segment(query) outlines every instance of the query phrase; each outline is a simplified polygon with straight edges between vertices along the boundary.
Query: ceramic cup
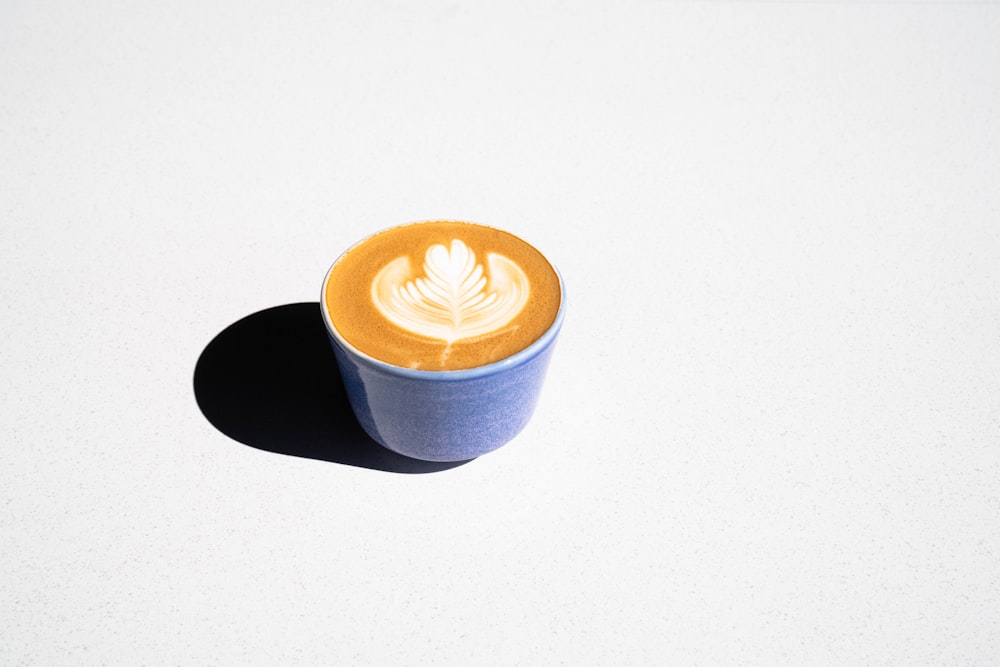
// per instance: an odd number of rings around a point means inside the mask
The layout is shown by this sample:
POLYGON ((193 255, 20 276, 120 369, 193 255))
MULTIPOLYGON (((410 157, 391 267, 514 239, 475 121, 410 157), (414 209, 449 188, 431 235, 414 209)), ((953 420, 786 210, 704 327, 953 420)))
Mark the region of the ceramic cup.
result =
POLYGON ((335 261, 324 281, 320 300, 323 317, 351 407, 361 426, 374 440, 390 450, 415 459, 442 462, 468 460, 492 451, 511 441, 527 424, 535 409, 555 342, 564 320, 566 304, 565 288, 561 274, 553 267, 558 278, 561 297, 558 312, 551 326, 533 343, 508 357, 487 365, 461 370, 421 370, 393 365, 374 358, 348 343, 333 325, 326 299, 327 286, 335 261))

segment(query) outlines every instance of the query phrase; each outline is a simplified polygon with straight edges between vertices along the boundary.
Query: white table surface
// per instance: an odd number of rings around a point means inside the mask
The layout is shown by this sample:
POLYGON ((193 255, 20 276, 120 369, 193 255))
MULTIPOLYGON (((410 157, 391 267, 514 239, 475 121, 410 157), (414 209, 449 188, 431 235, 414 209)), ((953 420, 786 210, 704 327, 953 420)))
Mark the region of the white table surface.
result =
MULTIPOLYGON (((1000 5, 992 3, 677 3, 51 2, 1 0, 0 31, 0 665, 568 664, 997 665, 1000 654, 1000 5), (258 404, 228 407, 254 439, 270 423, 267 446, 230 437, 206 417, 194 381, 201 354, 232 324, 266 309, 317 302, 323 273, 343 248, 379 228, 427 218, 463 218, 510 229, 545 251, 567 278, 571 307, 534 420, 516 440, 496 452, 451 469, 412 475, 349 461, 335 427, 302 456, 295 409, 325 386, 256 386, 258 404)), ((308 368, 329 369, 326 350, 295 346, 300 320, 278 346, 254 331, 217 375, 277 366, 294 347, 308 368)))

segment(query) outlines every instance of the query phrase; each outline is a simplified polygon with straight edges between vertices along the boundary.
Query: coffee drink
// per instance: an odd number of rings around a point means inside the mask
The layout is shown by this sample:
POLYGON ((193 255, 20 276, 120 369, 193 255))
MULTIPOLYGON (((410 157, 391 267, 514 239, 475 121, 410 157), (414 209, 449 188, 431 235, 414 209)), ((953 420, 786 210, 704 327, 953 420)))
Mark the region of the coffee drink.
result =
POLYGON ((451 221, 432 221, 399 226, 372 235, 347 251, 331 268, 323 290, 326 314, 338 334, 350 345, 369 356, 392 365, 423 370, 461 370, 486 365, 510 356, 534 343, 555 321, 562 298, 559 276, 538 250, 512 234, 482 225, 451 221))

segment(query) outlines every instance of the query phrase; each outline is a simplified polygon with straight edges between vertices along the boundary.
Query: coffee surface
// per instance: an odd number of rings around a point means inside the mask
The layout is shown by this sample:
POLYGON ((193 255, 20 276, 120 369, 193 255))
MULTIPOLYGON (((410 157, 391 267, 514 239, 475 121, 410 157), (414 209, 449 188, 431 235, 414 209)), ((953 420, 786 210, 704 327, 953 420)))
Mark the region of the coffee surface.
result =
POLYGON ((400 226, 377 233, 348 250, 331 269, 324 288, 325 305, 333 326, 348 343, 370 356, 393 365, 424 370, 458 370, 485 365, 505 358, 532 344, 554 323, 562 298, 559 279, 550 263, 532 246, 509 233, 482 225, 450 221, 433 221, 400 226))

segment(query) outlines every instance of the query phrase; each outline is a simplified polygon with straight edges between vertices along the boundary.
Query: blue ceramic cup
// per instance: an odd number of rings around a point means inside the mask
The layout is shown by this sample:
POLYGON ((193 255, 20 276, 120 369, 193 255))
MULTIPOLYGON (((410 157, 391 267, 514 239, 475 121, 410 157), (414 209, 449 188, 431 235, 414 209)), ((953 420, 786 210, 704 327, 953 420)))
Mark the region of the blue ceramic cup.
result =
POLYGON ((374 440, 390 450, 415 459, 442 462, 468 460, 492 451, 511 441, 527 424, 535 409, 552 352, 565 315, 565 290, 562 277, 554 267, 560 290, 560 303, 554 322, 533 343, 508 357, 486 365, 458 370, 424 370, 398 366, 377 359, 352 346, 334 326, 325 295, 333 266, 324 281, 321 302, 324 320, 351 407, 361 426, 374 440))

